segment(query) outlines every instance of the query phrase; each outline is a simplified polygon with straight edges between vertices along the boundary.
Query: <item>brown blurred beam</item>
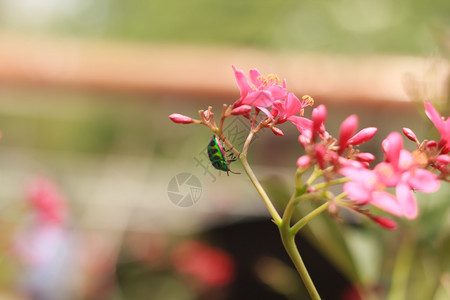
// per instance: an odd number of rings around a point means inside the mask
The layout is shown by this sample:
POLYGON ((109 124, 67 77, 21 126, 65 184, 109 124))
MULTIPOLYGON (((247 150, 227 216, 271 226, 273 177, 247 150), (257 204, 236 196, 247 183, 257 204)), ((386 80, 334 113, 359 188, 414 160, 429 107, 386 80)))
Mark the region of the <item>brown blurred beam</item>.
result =
POLYGON ((402 102, 412 99, 408 92, 412 90, 420 97, 443 97, 447 92, 445 83, 449 77, 449 62, 441 59, 393 56, 351 57, 272 52, 246 48, 149 44, 130 44, 84 40, 54 39, 46 37, 32 37, 0 35, 0 85, 34 85, 54 87, 64 87, 123 92, 178 95, 191 97, 236 98, 238 93, 231 67, 232 63, 245 71, 256 66, 263 74, 275 73, 282 78, 287 78, 288 88, 299 96, 308 94, 321 101, 339 101, 343 102, 366 101, 379 101, 402 102))

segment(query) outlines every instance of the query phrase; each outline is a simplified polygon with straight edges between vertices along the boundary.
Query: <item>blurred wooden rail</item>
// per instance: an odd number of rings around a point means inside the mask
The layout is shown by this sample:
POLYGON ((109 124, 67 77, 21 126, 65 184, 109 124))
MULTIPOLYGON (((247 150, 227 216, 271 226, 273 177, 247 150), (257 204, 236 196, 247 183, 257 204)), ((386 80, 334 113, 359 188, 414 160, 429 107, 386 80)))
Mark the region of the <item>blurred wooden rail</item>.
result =
POLYGON ((231 68, 232 63, 245 71, 256 66, 263 74, 274 73, 287 80, 288 88, 299 96, 309 94, 322 101, 340 101, 344 102, 363 101, 409 101, 410 97, 406 90, 411 88, 412 81, 405 80, 408 76, 427 81, 419 84, 417 90, 425 90, 423 97, 441 96, 445 95, 449 76, 449 61, 427 58, 391 56, 355 57, 329 56, 313 54, 284 53, 264 51, 252 49, 211 46, 199 46, 148 44, 127 44, 123 43, 4 35, 0 35, 0 85, 32 85, 102 90, 114 92, 123 92, 180 95, 203 98, 207 97, 218 98, 230 97, 234 100, 238 95, 238 91, 231 68))

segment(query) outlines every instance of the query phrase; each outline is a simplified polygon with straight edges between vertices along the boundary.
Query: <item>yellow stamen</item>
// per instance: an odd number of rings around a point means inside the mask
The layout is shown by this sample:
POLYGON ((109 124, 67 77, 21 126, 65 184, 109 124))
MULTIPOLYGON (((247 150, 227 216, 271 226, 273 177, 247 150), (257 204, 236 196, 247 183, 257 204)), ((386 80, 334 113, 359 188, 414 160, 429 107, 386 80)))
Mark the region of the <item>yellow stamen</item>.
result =
POLYGON ((314 105, 314 100, 311 96, 307 95, 304 95, 302 98, 302 99, 305 103, 305 105, 310 105, 310 106, 314 105))
POLYGON ((271 86, 278 85, 280 81, 278 77, 277 76, 273 74, 269 74, 267 77, 261 76, 261 75, 257 77, 257 78, 266 89, 270 87, 271 86))

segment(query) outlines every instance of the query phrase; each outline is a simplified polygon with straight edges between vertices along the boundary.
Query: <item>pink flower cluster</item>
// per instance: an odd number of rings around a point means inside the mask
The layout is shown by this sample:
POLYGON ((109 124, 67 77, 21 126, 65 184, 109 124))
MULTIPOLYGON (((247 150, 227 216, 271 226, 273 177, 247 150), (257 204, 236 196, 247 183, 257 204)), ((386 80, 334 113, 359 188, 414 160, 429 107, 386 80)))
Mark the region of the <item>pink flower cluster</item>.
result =
POLYGON ((371 204, 391 214, 412 219, 416 218, 418 214, 418 209, 414 194, 414 190, 429 193, 437 191, 441 185, 439 179, 449 181, 450 158, 448 154, 450 149, 450 119, 444 120, 429 102, 425 102, 425 110, 427 115, 435 125, 441 136, 439 141, 427 141, 419 142, 413 131, 407 127, 403 129, 403 134, 418 145, 418 149, 411 153, 403 147, 403 138, 398 132, 391 132, 382 143, 382 148, 385 156, 384 161, 376 165, 372 170, 360 164, 349 164, 339 170, 341 174, 348 177, 350 181, 344 184, 344 190, 350 199, 359 205, 371 204), (387 190, 395 189, 395 196, 387 190))
POLYGON ((241 114, 251 119, 249 113, 254 106, 257 114, 260 110, 267 116, 266 124, 276 134, 283 135, 282 131, 274 126, 288 120, 296 126, 300 132, 299 141, 306 153, 297 160, 298 168, 308 168, 314 164, 324 171, 325 180, 331 180, 340 175, 346 176, 349 181, 344 184, 343 189, 349 200, 347 206, 367 216, 384 227, 393 228, 397 225, 391 220, 370 214, 365 207, 370 204, 396 216, 401 216, 410 219, 417 217, 418 211, 414 191, 429 193, 437 191, 440 186, 440 178, 448 181, 450 161, 450 119, 444 120, 428 101, 425 104, 426 113, 442 136, 439 141, 426 141, 419 143, 414 133, 408 128, 403 129, 406 136, 418 144, 419 149, 412 153, 403 148, 403 140, 399 133, 393 132, 382 142, 382 148, 385 155, 384 161, 376 165, 373 169, 369 168, 371 162, 375 160, 373 153, 362 153, 354 147, 371 140, 378 130, 374 127, 365 128, 357 132, 358 120, 356 115, 349 116, 341 125, 338 139, 334 139, 325 129, 327 110, 323 104, 313 110, 311 119, 303 117, 304 108, 313 104, 313 99, 306 95, 301 102, 293 93, 287 92, 285 79, 280 86, 278 77, 271 75, 264 77, 255 69, 250 70, 248 81, 243 72, 233 66, 236 80, 240 90, 240 97, 233 105, 233 114, 241 114), (395 196, 390 193, 390 189, 395 190, 395 196), (435 169, 439 174, 432 173, 435 169))
MULTIPOLYGON (((404 135, 417 144, 418 149, 413 152, 404 149, 402 136, 396 132, 390 133, 382 143, 384 160, 371 169, 369 164, 375 160, 373 153, 362 153, 355 147, 372 139, 378 128, 370 127, 357 131, 358 119, 356 115, 351 115, 341 123, 338 140, 334 138, 324 129, 327 112, 325 105, 320 105, 312 111, 312 119, 303 117, 305 107, 315 104, 311 96, 304 96, 301 101, 291 92, 286 90, 286 79, 281 84, 278 77, 274 75, 262 76, 256 68, 249 71, 249 80, 243 71, 233 66, 233 70, 240 93, 239 99, 229 106, 224 106, 221 122, 230 115, 241 115, 249 119, 255 132, 263 128, 270 128, 276 135, 284 135, 277 125, 289 121, 297 127, 300 133, 299 140, 306 152, 297 161, 297 166, 303 171, 317 165, 326 183, 346 177, 340 182, 345 181, 343 189, 348 200, 327 199, 337 204, 346 206, 365 215, 386 228, 393 228, 397 225, 392 220, 371 214, 367 209, 368 205, 373 205, 393 215, 412 219, 417 217, 418 211, 414 191, 429 193, 437 191, 440 186, 440 180, 449 182, 450 166, 450 120, 442 118, 430 102, 425 102, 425 112, 441 135, 438 141, 429 140, 419 141, 411 129, 403 128, 404 135), (266 117, 256 125, 256 119, 261 111, 266 117)), ((168 117, 176 123, 195 123, 207 125, 214 131, 221 132, 222 126, 217 130, 210 107, 205 111, 200 111, 201 120, 195 120, 181 114, 173 114, 168 117)))

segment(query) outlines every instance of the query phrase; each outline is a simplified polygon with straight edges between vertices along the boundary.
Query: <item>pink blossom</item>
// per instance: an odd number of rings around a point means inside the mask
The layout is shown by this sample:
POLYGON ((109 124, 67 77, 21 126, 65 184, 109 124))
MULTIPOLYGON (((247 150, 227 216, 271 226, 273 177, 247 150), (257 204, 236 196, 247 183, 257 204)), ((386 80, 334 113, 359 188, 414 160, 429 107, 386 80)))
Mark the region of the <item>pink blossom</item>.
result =
POLYGON ((272 74, 265 77, 261 76, 260 72, 256 69, 251 69, 249 72, 250 83, 246 77, 242 70, 238 69, 234 66, 232 66, 235 74, 236 81, 240 90, 240 97, 233 105, 235 108, 242 105, 250 105, 256 107, 268 107, 272 105, 274 101, 284 99, 286 96, 286 88, 284 83, 282 87, 279 84, 279 78, 272 74))

